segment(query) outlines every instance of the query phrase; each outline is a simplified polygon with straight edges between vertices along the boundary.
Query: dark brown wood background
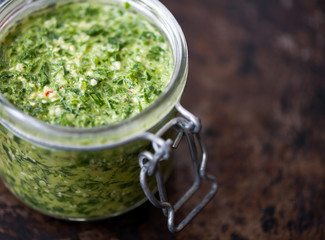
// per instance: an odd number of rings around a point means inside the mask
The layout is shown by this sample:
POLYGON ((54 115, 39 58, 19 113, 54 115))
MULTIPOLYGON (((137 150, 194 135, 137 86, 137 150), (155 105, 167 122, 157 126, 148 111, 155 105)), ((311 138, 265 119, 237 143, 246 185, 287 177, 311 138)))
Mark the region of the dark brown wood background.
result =
MULTIPOLYGON (((207 147, 209 156, 208 171, 217 177, 220 187, 214 199, 194 220, 190 225, 176 236, 168 232, 165 218, 160 211, 148 203, 125 215, 104 221, 81 223, 62 221, 43 216, 22 204, 0 183, 0 239, 46 239, 74 240, 129 239, 180 239, 243 240, 264 239, 325 240, 325 53, 325 5, 323 0, 179 0, 163 0, 182 26, 188 42, 190 67, 188 82, 184 99, 184 106, 201 118, 203 125, 202 135, 207 147)), ((184 151, 178 151, 175 169, 167 184, 171 199, 175 200, 185 189, 189 183, 190 170, 186 163, 187 157, 184 151)), ((190 205, 181 210, 180 215, 185 215, 190 205)), ((200 198, 200 194, 194 197, 192 205, 200 198)))

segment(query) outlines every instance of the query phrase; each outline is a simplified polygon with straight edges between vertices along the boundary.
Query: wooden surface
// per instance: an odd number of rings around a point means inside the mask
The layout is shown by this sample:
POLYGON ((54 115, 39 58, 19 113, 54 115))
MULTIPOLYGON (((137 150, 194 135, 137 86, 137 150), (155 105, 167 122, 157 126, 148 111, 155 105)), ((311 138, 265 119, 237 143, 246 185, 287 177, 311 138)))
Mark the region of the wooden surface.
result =
MULTIPOLYGON (((201 118, 203 125, 202 135, 207 147, 209 158, 208 171, 217 177, 220 188, 214 199, 194 220, 187 228, 175 236, 167 231, 165 218, 159 210, 147 203, 132 212, 119 217, 99 222, 81 223, 62 221, 43 216, 22 204, 0 183, 0 240, 13 239, 58 239, 62 240, 139 239, 209 239, 213 240, 294 239, 325 239, 325 85, 324 81, 325 65, 325 6, 322 0, 276 0, 272 1, 250 0, 163 0, 182 26, 187 39, 189 48, 190 70, 184 101, 184 106, 201 118)), ((185 189, 189 180, 189 169, 186 164, 186 155, 182 152, 176 152, 177 163, 173 173, 167 184, 171 199, 175 200, 185 189)), ((186 214, 189 206, 181 210, 181 215, 186 214)), ((194 196, 193 202, 197 201, 200 196, 194 196)))

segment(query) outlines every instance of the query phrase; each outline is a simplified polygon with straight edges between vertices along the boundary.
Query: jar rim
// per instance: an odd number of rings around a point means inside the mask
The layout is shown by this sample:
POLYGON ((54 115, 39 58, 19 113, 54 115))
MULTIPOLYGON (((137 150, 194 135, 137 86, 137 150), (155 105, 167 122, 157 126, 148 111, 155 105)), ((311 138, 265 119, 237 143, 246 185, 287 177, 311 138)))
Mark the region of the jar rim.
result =
MULTIPOLYGON (((149 131, 171 112, 177 102, 179 101, 185 86, 188 68, 188 51, 185 37, 180 26, 174 17, 166 7, 157 0, 101 0, 100 3, 112 3, 121 4, 128 2, 132 9, 144 16, 154 23, 165 36, 170 45, 174 59, 174 67, 173 74, 167 87, 155 101, 139 113, 134 116, 113 124, 89 128, 81 128, 52 125, 32 117, 18 109, 0 94, 0 123, 12 132, 22 138, 40 145, 57 148, 82 149, 92 148, 112 147, 122 143, 131 141, 138 135, 145 131, 149 131)), ((0 5, 0 34, 6 28, 9 22, 13 22, 20 13, 28 9, 60 2, 53 0, 30 1, 26 0, 11 0, 0 5)))

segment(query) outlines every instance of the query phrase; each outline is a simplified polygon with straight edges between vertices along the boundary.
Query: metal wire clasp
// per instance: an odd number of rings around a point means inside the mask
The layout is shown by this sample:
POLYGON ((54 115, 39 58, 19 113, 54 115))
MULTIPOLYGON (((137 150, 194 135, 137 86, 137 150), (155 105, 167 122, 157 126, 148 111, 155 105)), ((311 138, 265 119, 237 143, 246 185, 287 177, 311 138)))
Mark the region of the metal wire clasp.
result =
POLYGON ((152 142, 154 153, 147 151, 141 152, 138 157, 139 163, 141 169, 140 174, 140 184, 145 194, 151 203, 158 208, 162 209, 164 214, 168 217, 168 229, 174 233, 178 232, 184 228, 201 210, 211 199, 217 191, 218 186, 215 178, 205 172, 206 168, 207 156, 205 147, 201 139, 199 134, 201 127, 200 120, 184 108, 178 103, 175 107, 181 116, 172 119, 161 128, 156 134, 148 133, 147 132, 141 137, 152 142), (168 201, 160 165, 160 162, 169 159, 171 148, 177 148, 179 141, 185 136, 187 141, 194 171, 194 180, 193 184, 181 198, 173 205, 168 201), (211 189, 186 217, 177 225, 175 225, 175 214, 179 209, 199 188, 203 179, 211 183, 211 189), (147 181, 147 176, 152 176, 155 175, 159 194, 159 199, 156 198, 148 186, 147 181), (173 142, 171 139, 163 140, 162 135, 172 128, 176 129, 178 133, 176 138, 173 142))

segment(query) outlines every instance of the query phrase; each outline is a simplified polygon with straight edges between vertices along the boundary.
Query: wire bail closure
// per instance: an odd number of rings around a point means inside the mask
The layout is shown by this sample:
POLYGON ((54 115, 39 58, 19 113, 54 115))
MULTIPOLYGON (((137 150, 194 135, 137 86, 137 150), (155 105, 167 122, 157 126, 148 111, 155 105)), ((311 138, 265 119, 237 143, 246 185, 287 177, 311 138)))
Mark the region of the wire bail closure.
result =
POLYGON ((205 147, 200 137, 201 124, 199 119, 184 108, 183 108, 179 102, 174 106, 181 116, 172 119, 168 122, 155 134, 146 132, 140 137, 152 142, 154 153, 147 151, 141 152, 138 157, 139 163, 141 169, 140 174, 140 184, 146 196, 153 205, 158 208, 161 208, 164 214, 168 219, 168 228, 171 232, 176 233, 182 230, 202 209, 212 198, 216 193, 218 186, 216 180, 213 176, 206 174, 206 168, 207 156, 205 147), (194 181, 192 185, 178 201, 173 206, 168 200, 160 164, 163 160, 168 160, 170 156, 171 148, 176 148, 184 136, 187 141, 194 171, 194 181), (177 225, 175 223, 175 214, 189 199, 199 188, 203 179, 211 183, 211 189, 183 220, 177 225), (152 176, 155 175, 159 194, 159 200, 155 197, 153 192, 149 188, 147 182, 147 176, 152 176), (174 142, 171 139, 163 140, 162 135, 172 128, 176 129, 178 133, 174 142), (198 152, 200 152, 200 156, 198 158, 198 152))

